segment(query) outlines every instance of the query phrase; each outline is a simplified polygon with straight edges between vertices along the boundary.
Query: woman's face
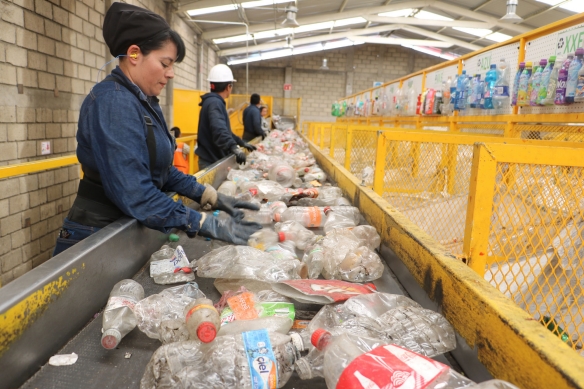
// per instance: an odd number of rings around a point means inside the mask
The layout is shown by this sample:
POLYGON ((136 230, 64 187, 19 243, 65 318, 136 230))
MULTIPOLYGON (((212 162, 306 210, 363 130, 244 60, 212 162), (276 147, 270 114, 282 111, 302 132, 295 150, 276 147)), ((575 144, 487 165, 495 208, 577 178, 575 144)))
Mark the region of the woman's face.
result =
POLYGON ((146 56, 139 54, 137 59, 130 60, 135 62, 135 66, 132 67, 131 76, 132 81, 148 96, 158 96, 166 85, 170 79, 174 78, 174 72, 173 67, 177 54, 177 48, 173 41, 167 41, 160 49, 152 51, 146 56))
POLYGON ((266 108, 262 108, 260 112, 260 113, 262 117, 266 117, 267 115, 267 110, 266 108))

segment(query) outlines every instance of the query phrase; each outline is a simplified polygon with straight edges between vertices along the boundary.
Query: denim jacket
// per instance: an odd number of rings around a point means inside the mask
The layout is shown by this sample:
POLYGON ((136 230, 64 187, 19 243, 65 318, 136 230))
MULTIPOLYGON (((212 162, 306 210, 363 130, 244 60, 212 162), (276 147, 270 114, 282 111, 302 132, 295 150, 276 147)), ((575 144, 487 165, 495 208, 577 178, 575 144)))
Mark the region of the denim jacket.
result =
POLYGON ((81 108, 77 136, 77 157, 82 165, 94 171, 99 172, 106 195, 123 213, 138 220, 147 227, 167 233, 174 227, 189 232, 198 232, 201 218, 199 213, 183 205, 181 201, 175 202, 162 191, 173 191, 199 202, 205 189, 194 177, 183 174, 172 165, 174 153, 174 141, 168 129, 156 97, 148 97, 124 75, 120 68, 116 67, 111 74, 116 81, 104 81, 95 85, 84 101, 81 108), (156 163, 151 175, 148 149, 146 139, 147 129, 144 117, 146 115, 152 119, 156 143, 156 163))
POLYGON ((243 117, 244 131, 242 139, 245 141, 249 141, 255 138, 264 134, 262 127, 262 120, 260 112, 260 108, 255 105, 250 105, 243 111, 243 117))

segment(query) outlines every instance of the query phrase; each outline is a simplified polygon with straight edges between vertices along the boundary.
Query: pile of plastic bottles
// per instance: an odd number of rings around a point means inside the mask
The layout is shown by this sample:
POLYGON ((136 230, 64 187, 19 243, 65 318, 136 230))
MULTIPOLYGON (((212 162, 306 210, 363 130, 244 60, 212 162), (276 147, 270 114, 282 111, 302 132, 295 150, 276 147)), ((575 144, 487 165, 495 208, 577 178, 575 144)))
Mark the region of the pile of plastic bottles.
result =
POLYGON ((265 227, 251 237, 247 246, 225 245, 189 262, 181 245, 175 249, 165 246, 153 254, 150 263, 151 277, 159 284, 182 283, 145 298, 143 288, 133 280, 123 280, 114 287, 103 315, 102 343, 105 348, 114 349, 125 335, 137 327, 149 337, 161 341, 161 347, 152 355, 141 381, 141 389, 184 388, 282 388, 295 371, 302 380, 323 376, 329 388, 347 388, 390 387, 419 387, 461 388, 465 387, 513 389, 512 385, 499 381, 477 385, 444 365, 428 358, 453 350, 456 346, 454 330, 444 317, 421 306, 407 297, 377 292, 373 286, 361 285, 381 277, 384 268, 377 252, 381 239, 373 227, 362 224, 359 210, 351 206, 338 187, 331 186, 301 139, 292 131, 273 131, 249 157, 246 165, 229 172, 228 179, 218 188, 220 192, 261 204, 261 210, 246 212, 245 218, 262 223, 265 227), (197 277, 216 278, 215 285, 222 295, 219 301, 209 300, 194 281, 195 273, 197 277), (310 321, 298 318, 294 301, 325 305, 310 321), (314 297, 316 292, 328 293, 325 299, 314 297), (425 386, 411 386, 414 381, 425 386))

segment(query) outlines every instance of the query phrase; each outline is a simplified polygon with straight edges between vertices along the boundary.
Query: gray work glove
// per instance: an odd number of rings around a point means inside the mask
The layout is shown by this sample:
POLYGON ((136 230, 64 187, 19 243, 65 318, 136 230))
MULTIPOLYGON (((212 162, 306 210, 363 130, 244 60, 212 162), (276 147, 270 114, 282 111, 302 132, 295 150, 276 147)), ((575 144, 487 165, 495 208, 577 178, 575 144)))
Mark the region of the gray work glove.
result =
POLYGON ((246 162, 246 154, 241 149, 236 146, 234 146, 231 150, 231 152, 235 155, 236 159, 236 162, 239 164, 245 164, 246 162))
POLYGON ((218 239, 238 245, 247 245, 250 236, 262 228, 260 224, 236 219, 225 215, 219 216, 207 215, 204 219, 199 231, 199 235, 209 238, 218 239))
POLYGON ((238 219, 242 219, 244 215, 240 208, 254 210, 256 211, 260 209, 259 205, 240 200, 217 192, 212 186, 205 184, 206 188, 201 198, 201 206, 204 207, 209 204, 214 210, 220 210, 226 212, 231 216, 238 219))

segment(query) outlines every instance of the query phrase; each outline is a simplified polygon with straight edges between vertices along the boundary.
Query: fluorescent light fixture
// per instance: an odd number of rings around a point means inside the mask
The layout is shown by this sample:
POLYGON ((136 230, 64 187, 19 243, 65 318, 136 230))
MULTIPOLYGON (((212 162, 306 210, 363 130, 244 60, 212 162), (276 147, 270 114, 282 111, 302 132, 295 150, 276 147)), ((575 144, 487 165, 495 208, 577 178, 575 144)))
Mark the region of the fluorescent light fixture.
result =
POLYGON ((408 8, 404 9, 395 11, 380 13, 379 12, 378 16, 389 17, 406 17, 410 16, 414 9, 408 8))
POLYGON ((336 20, 334 23, 334 27, 339 27, 348 25, 366 23, 367 21, 365 18, 361 17, 355 17, 353 18, 344 19, 336 20))
POLYGON ((295 30, 291 28, 282 28, 282 29, 263 31, 248 35, 241 35, 223 38, 213 39, 214 44, 230 43, 245 42, 246 40, 259 39, 272 38, 278 36, 282 36, 292 34, 295 30))
POLYGON ((253 62, 259 61, 262 59, 260 55, 258 55, 254 56, 240 59, 230 60, 228 61, 228 65, 235 65, 253 62))
MULTIPOLYGON (((581 13, 584 12, 584 2, 583 4, 581 0, 573 0, 559 6, 558 8, 564 9, 573 12, 577 13, 581 13)), ((549 5, 552 6, 556 5, 560 3, 565 0, 535 0, 549 5)))
POLYGON ((212 41, 216 44, 231 43, 244 42, 251 39, 251 36, 247 35, 243 34, 245 35, 241 35, 223 38, 215 39, 212 41))
POLYGON ((497 32, 496 32, 483 37, 486 39, 497 42, 503 42, 508 40, 512 38, 512 36, 511 36, 497 32))
POLYGON ((230 5, 217 6, 191 10, 187 11, 188 15, 191 16, 195 16, 207 14, 223 12, 227 11, 236 10, 238 5, 234 4, 228 4, 230 5))
POLYGON ((485 37, 485 36, 493 33, 493 31, 489 29, 472 28, 458 27, 453 27, 453 29, 472 35, 474 35, 480 37, 485 37))
POLYGON ((285 49, 281 50, 278 50, 261 53, 261 59, 264 60, 278 58, 292 55, 292 49, 285 49))
POLYGON ((325 22, 306 25, 294 28, 294 33, 298 33, 315 31, 325 29, 329 29, 333 27, 334 25, 334 21, 328 21, 330 22, 325 22))
POLYGON ((448 60, 452 60, 458 58, 458 56, 454 54, 442 52, 441 50, 433 48, 421 46, 414 46, 407 44, 402 44, 403 47, 406 47, 423 53, 442 58, 448 60))
POLYGON ((241 3, 242 8, 250 8, 268 6, 276 4, 287 3, 294 1, 292 0, 262 0, 258 1, 253 1, 241 3))
POLYGON ((451 21, 455 20, 454 19, 423 10, 422 10, 417 13, 416 13, 414 17, 419 19, 432 20, 451 21))

